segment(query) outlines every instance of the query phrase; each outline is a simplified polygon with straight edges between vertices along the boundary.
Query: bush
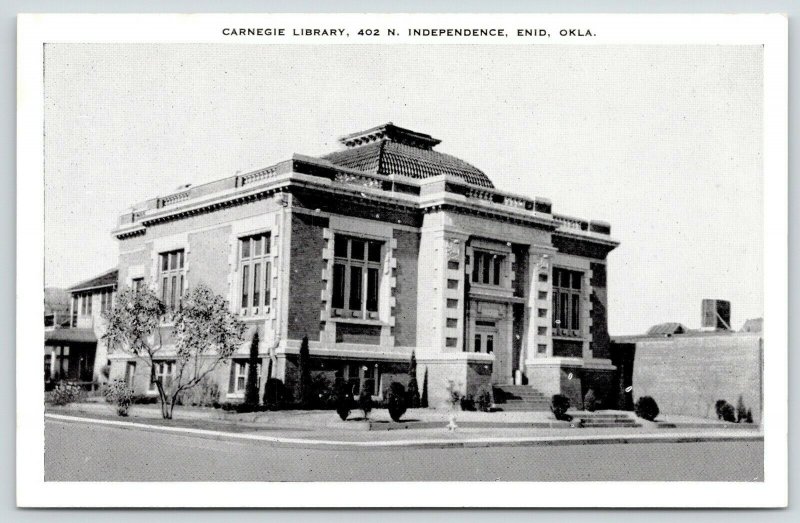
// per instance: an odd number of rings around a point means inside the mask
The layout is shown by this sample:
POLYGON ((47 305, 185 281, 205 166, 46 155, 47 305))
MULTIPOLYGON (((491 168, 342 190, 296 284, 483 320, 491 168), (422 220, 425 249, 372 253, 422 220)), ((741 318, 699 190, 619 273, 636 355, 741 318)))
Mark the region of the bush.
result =
POLYGON ((117 413, 120 417, 127 417, 133 397, 133 391, 123 379, 115 379, 105 387, 104 396, 109 403, 115 404, 117 413))
POLYGON ((407 395, 407 403, 409 408, 419 408, 421 404, 421 401, 418 384, 416 378, 417 377, 411 377, 408 382, 407 395))
POLYGON ((732 405, 726 402, 720 409, 721 415, 721 419, 726 422, 731 422, 735 423, 736 421, 735 409, 732 405))
POLYGON ((324 374, 316 374, 311 381, 311 405, 313 408, 326 409, 335 408, 336 402, 335 392, 331 386, 330 381, 326 378, 324 374))
POLYGON ((284 384, 281 380, 275 378, 271 378, 266 381, 263 399, 263 404, 272 410, 274 410, 282 408, 288 404, 291 396, 284 384))
POLYGON ((589 389, 584 397, 583 404, 584 402, 584 410, 591 412, 595 412, 597 405, 597 400, 593 389, 589 389))
POLYGON ((643 396, 637 400, 634 409, 637 416, 648 421, 654 421, 660 411, 655 400, 649 396, 643 396))
POLYGON ((722 409, 727 403, 727 401, 723 400, 717 400, 715 404, 715 411, 718 418, 718 419, 722 420, 722 409))
POLYGON ((487 412, 491 411, 492 405, 492 395, 490 391, 486 388, 482 388, 478 393, 477 404, 478 409, 483 412, 487 412))
POLYGON ((368 388, 367 383, 364 383, 358 398, 358 405, 359 409, 363 411, 365 419, 368 419, 368 416, 372 409, 373 404, 371 391, 368 388))
POLYGON ((154 404, 159 402, 159 398, 155 395, 144 395, 141 394, 137 395, 132 395, 132 404, 154 404))
POLYGON ((388 396, 388 408, 390 416, 393 421, 398 422, 407 409, 406 404, 406 391, 402 384, 393 381, 390 386, 388 396))
POLYGON ((208 407, 212 407, 219 404, 220 394, 219 387, 215 381, 206 375, 196 386, 188 390, 181 398, 181 404, 186 405, 208 407))
POLYGON ((52 390, 50 398, 52 404, 62 406, 79 401, 83 398, 84 392, 80 386, 76 384, 62 381, 60 381, 52 390))
POLYGON ((747 409, 745 406, 742 395, 740 395, 737 400, 736 413, 736 422, 741 423, 745 421, 747 414, 747 409))
POLYGON ((475 401, 472 395, 468 395, 460 397, 460 406, 462 411, 475 411, 476 409, 475 405, 475 401))
POLYGON ((341 377, 337 377, 334 388, 335 390, 335 396, 336 410, 341 420, 346 421, 352 406, 352 397, 349 390, 348 384, 341 377))
POLYGON ((569 398, 560 394, 552 395, 551 405, 550 407, 552 412, 557 420, 568 421, 572 421, 572 416, 566 414, 567 411, 571 406, 569 398))
POLYGON ((749 409, 747 409, 745 420, 744 419, 745 423, 753 424, 753 419, 751 410, 749 409))

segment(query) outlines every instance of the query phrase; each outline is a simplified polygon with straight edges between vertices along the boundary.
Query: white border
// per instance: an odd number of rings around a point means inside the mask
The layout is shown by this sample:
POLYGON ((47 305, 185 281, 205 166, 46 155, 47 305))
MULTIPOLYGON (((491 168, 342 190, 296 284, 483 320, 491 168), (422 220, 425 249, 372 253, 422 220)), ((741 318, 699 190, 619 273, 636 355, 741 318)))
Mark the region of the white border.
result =
POLYGON ((788 20, 782 15, 693 15, 375 14, 52 15, 30 14, 18 18, 17 329, 17 503, 21 506, 268 506, 301 507, 383 506, 619 507, 775 507, 787 504, 787 453, 788 185, 787 168, 788 20), (44 439, 43 392, 40 388, 43 288, 30 282, 41 281, 43 273, 43 83, 43 42, 157 42, 255 44, 285 43, 324 44, 523 44, 527 45, 672 44, 764 45, 764 248, 765 334, 764 389, 765 479, 763 483, 687 482, 636 482, 634 496, 614 482, 566 483, 539 482, 323 483, 168 483, 44 482, 44 439), (404 28, 412 27, 506 27, 546 27, 553 34, 550 39, 502 38, 409 38, 404 28), (351 38, 302 37, 224 37, 221 27, 348 27, 351 38), (398 37, 355 37, 358 28, 398 28, 398 37), (560 27, 593 28, 593 38, 563 38, 555 34, 560 27))

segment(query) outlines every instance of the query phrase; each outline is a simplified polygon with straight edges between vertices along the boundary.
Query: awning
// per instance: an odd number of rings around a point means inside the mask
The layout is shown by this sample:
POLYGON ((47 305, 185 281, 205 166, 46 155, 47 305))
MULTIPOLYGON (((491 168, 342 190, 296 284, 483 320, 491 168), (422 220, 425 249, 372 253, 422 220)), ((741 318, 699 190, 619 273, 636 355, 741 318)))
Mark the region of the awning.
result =
POLYGON ((62 342, 79 343, 97 343, 97 338, 92 329, 86 328, 68 328, 66 329, 56 329, 45 331, 45 343, 50 345, 62 342))

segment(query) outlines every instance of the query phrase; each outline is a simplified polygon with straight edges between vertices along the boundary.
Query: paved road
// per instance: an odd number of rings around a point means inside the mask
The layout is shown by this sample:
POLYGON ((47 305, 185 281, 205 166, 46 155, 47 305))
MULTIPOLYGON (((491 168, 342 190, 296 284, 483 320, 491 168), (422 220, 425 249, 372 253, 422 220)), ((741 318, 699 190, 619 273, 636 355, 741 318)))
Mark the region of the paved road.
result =
POLYGON ((569 446, 384 450, 327 450, 272 447, 259 442, 210 440, 191 436, 133 430, 88 424, 47 420, 45 426, 45 481, 414 481, 491 480, 516 481, 685 480, 759 481, 763 479, 763 441, 730 442, 615 444, 569 446))

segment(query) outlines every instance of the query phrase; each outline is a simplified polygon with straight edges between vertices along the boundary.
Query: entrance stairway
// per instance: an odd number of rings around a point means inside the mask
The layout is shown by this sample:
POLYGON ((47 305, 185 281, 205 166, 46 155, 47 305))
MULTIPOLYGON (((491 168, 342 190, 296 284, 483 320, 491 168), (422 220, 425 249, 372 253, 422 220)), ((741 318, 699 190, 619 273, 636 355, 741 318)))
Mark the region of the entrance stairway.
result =
POLYGON ((600 412, 596 413, 576 413, 573 422, 578 422, 582 428, 630 428, 641 427, 641 424, 636 421, 636 419, 628 415, 619 413, 611 413, 600 412))
POLYGON ((550 411, 550 399, 541 392, 532 387, 525 385, 502 385, 493 387, 494 398, 496 406, 504 411, 550 411))

